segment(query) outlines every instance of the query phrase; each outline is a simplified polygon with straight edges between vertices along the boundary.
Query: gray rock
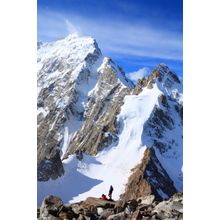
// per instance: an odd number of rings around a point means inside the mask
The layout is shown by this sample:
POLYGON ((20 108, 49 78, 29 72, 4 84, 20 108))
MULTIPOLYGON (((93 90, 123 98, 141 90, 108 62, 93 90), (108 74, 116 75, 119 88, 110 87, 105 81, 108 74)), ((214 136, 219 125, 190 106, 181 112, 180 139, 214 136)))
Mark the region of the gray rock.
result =
POLYGON ((123 220, 125 218, 126 214, 124 212, 120 212, 120 213, 112 215, 111 215, 106 219, 109 220, 123 220))
POLYGON ((155 196, 154 195, 150 195, 142 198, 140 198, 141 200, 141 204, 148 205, 152 204, 155 198, 155 196))
POLYGON ((57 197, 53 196, 47 196, 43 201, 41 206, 40 209, 40 218, 38 219, 43 220, 49 220, 53 217, 58 217, 57 214, 58 209, 62 204, 63 206, 63 203, 61 199, 57 197))
POLYGON ((100 214, 105 210, 101 207, 98 207, 97 210, 98 215, 102 215, 100 214))
POLYGON ((114 210, 112 209, 107 209, 103 210, 100 214, 99 218, 100 220, 104 220, 108 218, 109 216, 114 214, 114 210))

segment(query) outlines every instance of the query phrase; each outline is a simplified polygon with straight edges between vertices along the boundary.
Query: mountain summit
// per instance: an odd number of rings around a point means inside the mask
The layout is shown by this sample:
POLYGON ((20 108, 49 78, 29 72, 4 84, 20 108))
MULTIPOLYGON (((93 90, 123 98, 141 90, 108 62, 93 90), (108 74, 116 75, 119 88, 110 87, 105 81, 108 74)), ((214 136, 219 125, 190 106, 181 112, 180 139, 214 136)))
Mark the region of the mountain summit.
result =
POLYGON ((123 70, 111 59, 103 56, 95 40, 89 37, 78 37, 70 35, 66 38, 52 43, 42 43, 38 45, 38 188, 38 200, 39 204, 47 194, 57 195, 62 198, 64 202, 80 201, 90 196, 98 197, 112 185, 114 189, 113 198, 125 200, 153 194, 159 200, 170 198, 175 193, 182 190, 182 121, 183 113, 182 84, 175 73, 170 70, 165 64, 160 64, 146 77, 139 80, 135 86, 126 76, 123 70))

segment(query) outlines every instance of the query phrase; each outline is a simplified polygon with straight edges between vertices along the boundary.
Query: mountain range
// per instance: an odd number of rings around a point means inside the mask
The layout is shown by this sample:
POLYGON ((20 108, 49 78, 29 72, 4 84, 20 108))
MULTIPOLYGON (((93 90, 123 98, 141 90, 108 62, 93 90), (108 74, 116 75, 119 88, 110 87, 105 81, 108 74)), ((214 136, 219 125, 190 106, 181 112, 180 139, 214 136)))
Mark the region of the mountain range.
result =
POLYGON ((110 185, 114 187, 113 200, 124 200, 137 199, 142 196, 154 195, 157 200, 170 199, 176 192, 182 192, 183 179, 182 175, 183 103, 182 82, 175 73, 171 71, 167 65, 160 64, 147 76, 141 79, 135 84, 128 78, 122 68, 115 63, 112 59, 103 55, 96 41, 90 37, 81 37, 74 35, 70 35, 65 38, 54 42, 46 43, 38 42, 37 58, 38 78, 37 84, 38 88, 37 111, 37 139, 38 143, 37 152, 38 204, 40 204, 47 195, 55 195, 61 198, 66 203, 80 202, 90 196, 97 197, 107 193, 110 185))

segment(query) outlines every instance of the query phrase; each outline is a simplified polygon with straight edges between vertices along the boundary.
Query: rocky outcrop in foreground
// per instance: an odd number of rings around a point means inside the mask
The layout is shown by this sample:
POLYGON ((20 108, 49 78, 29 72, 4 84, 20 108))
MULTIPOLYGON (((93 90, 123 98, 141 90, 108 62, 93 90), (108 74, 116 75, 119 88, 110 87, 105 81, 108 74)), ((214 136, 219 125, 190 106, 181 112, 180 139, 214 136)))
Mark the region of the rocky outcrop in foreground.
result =
POLYGON ((106 201, 98 198, 90 197, 84 201, 77 203, 65 205, 63 204, 62 200, 57 197, 53 196, 49 196, 45 198, 41 206, 38 210, 38 220, 105 220, 103 219, 111 220, 137 220, 141 219, 152 220, 156 219, 160 220, 165 219, 172 219, 179 220, 183 219, 183 193, 175 193, 169 200, 160 202, 153 200, 156 198, 152 195, 148 196, 130 200, 126 202, 122 200, 116 201, 106 201))

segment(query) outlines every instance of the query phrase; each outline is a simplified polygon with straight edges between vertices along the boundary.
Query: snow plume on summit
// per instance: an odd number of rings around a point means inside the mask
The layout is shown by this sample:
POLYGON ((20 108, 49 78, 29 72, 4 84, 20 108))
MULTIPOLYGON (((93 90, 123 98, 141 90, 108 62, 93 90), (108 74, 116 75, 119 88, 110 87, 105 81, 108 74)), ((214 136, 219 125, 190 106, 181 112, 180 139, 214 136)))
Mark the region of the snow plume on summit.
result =
POLYGON ((67 19, 65 19, 65 23, 67 27, 68 32, 73 36, 78 37, 80 36, 80 32, 79 32, 78 28, 77 28, 67 19))

